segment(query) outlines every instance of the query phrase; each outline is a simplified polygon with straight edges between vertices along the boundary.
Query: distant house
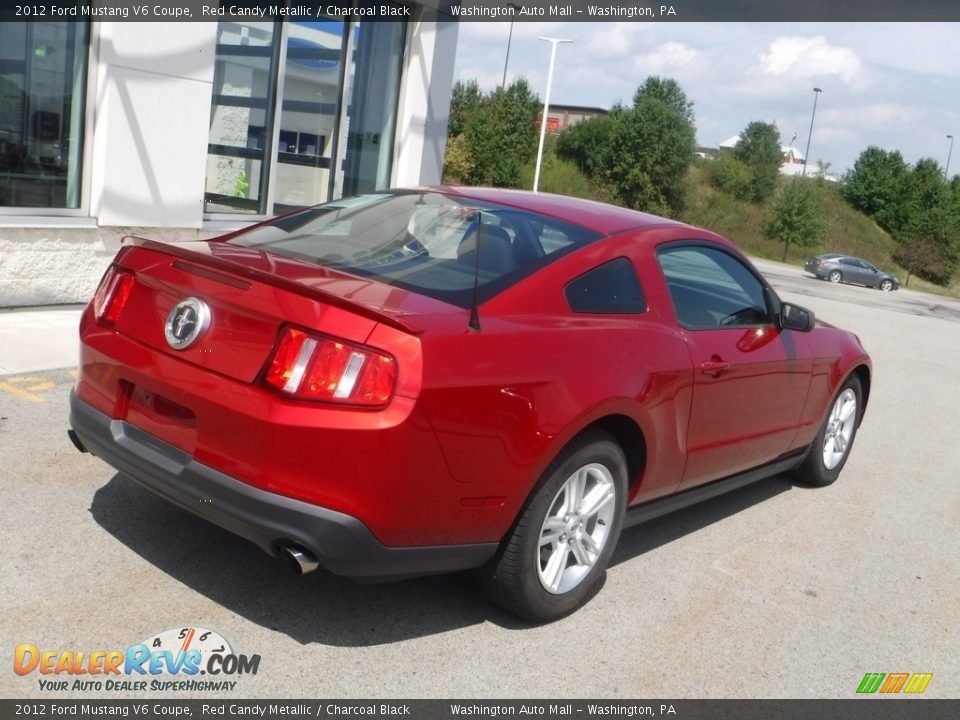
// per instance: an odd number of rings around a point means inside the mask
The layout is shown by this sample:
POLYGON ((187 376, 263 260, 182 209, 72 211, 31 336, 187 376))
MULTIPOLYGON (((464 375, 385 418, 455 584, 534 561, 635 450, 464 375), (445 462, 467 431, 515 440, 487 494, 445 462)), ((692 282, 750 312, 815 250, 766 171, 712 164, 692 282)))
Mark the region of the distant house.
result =
MULTIPOLYGON (((582 121, 609 114, 607 110, 602 108, 570 105, 551 104, 548 110, 546 129, 548 133, 557 134, 582 121)), ((541 119, 539 115, 535 126, 539 131, 541 119)))
MULTIPOLYGON (((785 175, 792 176, 802 175, 804 166, 804 155, 792 144, 781 144, 781 162, 780 173, 785 175)), ((718 153, 732 152, 741 139, 739 133, 719 144, 718 153)), ((812 175, 816 168, 810 168, 809 170, 812 175)), ((832 180, 835 178, 828 176, 827 180, 832 180)))
POLYGON ((781 145, 782 160, 781 161, 780 173, 792 176, 803 174, 804 162, 804 155, 791 145, 781 145))

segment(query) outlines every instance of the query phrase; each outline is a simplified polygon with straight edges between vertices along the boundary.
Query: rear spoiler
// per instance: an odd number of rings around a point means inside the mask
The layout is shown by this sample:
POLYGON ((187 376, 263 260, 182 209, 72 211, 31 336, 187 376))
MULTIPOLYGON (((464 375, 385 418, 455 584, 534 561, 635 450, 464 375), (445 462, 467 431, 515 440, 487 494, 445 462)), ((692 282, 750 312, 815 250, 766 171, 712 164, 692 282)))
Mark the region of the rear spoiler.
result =
MULTIPOLYGON (((283 289, 356 314, 412 335, 417 335, 423 331, 415 330, 390 314, 379 312, 374 308, 349 301, 334 294, 236 262, 220 257, 195 251, 182 244, 165 242, 136 236, 127 236, 122 239, 123 247, 138 247, 168 255, 198 264, 208 268, 215 268, 231 274, 283 289)), ((222 238, 214 238, 200 242, 220 242, 222 238)))

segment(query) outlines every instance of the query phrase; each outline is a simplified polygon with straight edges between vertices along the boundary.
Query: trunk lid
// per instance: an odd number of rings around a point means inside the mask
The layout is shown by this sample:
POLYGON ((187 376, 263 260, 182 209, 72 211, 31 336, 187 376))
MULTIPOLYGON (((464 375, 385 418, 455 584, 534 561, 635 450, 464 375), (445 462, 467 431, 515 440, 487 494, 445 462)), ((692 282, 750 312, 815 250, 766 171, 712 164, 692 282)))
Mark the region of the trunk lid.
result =
POLYGON ((139 238, 126 238, 116 264, 135 273, 136 283, 125 308, 116 325, 116 330, 149 347, 226 376, 246 382, 254 382, 275 347, 281 325, 290 323, 364 345, 379 323, 410 334, 422 333, 425 314, 465 312, 460 308, 372 280, 357 277, 264 250, 239 246, 218 240, 171 244, 139 238), (187 298, 197 298, 209 307, 209 325, 191 346, 177 350, 166 341, 165 327, 172 310, 187 298))

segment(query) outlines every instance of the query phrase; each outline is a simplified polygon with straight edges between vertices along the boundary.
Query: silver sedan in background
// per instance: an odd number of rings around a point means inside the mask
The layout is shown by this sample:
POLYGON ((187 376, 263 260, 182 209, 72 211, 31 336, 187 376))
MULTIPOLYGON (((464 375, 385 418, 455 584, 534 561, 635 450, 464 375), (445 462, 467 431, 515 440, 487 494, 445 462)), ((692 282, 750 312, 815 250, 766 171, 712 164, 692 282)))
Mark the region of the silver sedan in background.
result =
POLYGON ((878 289, 887 292, 899 289, 900 281, 896 276, 881 270, 864 259, 835 253, 831 253, 810 257, 805 264, 805 271, 812 274, 820 279, 827 279, 835 284, 841 282, 860 285, 878 289))

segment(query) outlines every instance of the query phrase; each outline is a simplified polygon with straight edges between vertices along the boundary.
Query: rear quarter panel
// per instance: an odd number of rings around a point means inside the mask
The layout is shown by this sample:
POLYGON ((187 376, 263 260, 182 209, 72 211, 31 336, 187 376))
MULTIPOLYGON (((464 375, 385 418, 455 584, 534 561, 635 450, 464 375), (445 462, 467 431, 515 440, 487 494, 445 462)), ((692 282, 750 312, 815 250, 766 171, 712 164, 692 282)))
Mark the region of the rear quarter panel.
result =
POLYGON ((640 428, 646 445, 645 461, 632 480, 630 504, 644 502, 674 491, 683 475, 685 439, 693 381, 689 350, 662 303, 670 301, 659 292, 648 296, 648 311, 634 315, 575 314, 568 308, 564 294, 564 285, 584 272, 617 257, 631 258, 646 289, 643 276, 657 269, 650 247, 662 234, 689 236, 694 230, 673 226, 601 241, 561 259, 480 307, 480 333, 468 330, 465 316, 456 324, 426 332, 421 338, 424 350, 424 388, 421 397, 455 481, 471 486, 470 494, 503 498, 502 516, 511 523, 537 480, 567 443, 595 421, 611 415, 626 416, 640 428))

